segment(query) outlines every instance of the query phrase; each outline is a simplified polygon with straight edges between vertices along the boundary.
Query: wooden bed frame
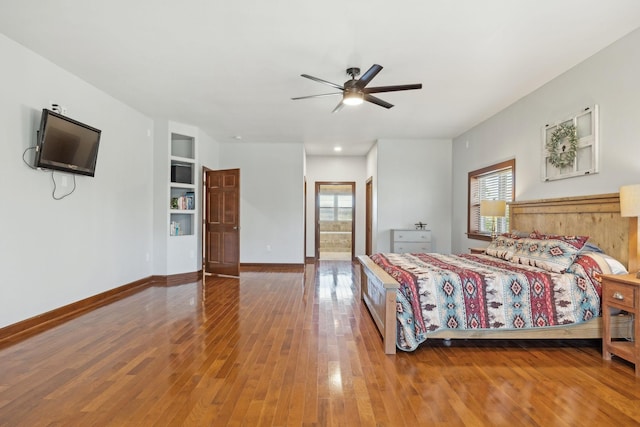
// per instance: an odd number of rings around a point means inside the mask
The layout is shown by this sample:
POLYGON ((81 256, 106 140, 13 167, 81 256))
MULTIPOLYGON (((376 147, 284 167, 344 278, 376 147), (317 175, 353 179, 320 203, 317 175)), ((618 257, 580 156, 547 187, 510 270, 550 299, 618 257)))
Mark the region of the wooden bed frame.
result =
MULTIPOLYGON (((510 203, 510 226, 512 230, 528 231, 537 230, 546 233, 555 233, 563 235, 590 235, 589 242, 597 245, 610 255, 629 267, 629 271, 635 271, 637 267, 637 257, 638 243, 637 232, 638 222, 636 218, 624 218, 620 216, 619 193, 540 200, 510 203)), ((396 354, 396 294, 399 284, 367 256, 357 256, 361 266, 361 297, 368 308, 382 336, 385 354, 396 354)), ((590 321, 574 325, 516 330, 460 330, 442 329, 428 334, 430 338, 515 339, 569 339, 602 338, 602 317, 597 317, 590 321)), ((628 316, 613 316, 612 321, 612 337, 627 337, 631 335, 631 323, 628 316)))

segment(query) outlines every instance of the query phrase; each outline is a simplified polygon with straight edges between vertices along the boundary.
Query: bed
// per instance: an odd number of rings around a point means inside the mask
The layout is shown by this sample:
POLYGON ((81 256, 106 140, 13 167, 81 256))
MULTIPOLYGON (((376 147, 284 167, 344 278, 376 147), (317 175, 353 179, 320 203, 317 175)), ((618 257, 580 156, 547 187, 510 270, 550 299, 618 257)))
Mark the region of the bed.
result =
MULTIPOLYGON (((596 245, 608 255, 633 271, 637 268, 637 221, 633 218, 620 217, 619 194, 608 194, 510 203, 510 225, 512 230, 539 230, 547 234, 589 236, 589 244, 596 245)), ((406 287, 394 279, 393 275, 400 280, 400 276, 385 265, 379 266, 374 261, 380 254, 358 257, 361 267, 361 296, 382 336, 385 354, 394 354, 397 348, 408 351, 417 347, 415 342, 408 343, 403 329, 407 321, 404 311, 400 290, 404 291, 406 287)), ((602 334, 602 319, 599 315, 599 298, 589 291, 584 303, 590 310, 589 303, 596 308, 590 311, 596 314, 589 319, 582 306, 583 318, 577 322, 566 312, 558 319, 547 322, 551 327, 538 319, 527 319, 519 327, 493 328, 459 326, 454 324, 449 327, 439 327, 432 330, 428 327, 421 339, 434 338, 454 339, 459 338, 488 339, 571 339, 600 338, 602 334)), ((465 259, 477 264, 483 275, 487 269, 499 268, 499 259, 488 255, 461 254, 452 260, 455 271, 457 259, 465 259), (486 261, 490 266, 483 266, 486 261)), ((616 337, 630 337, 631 322, 628 316, 613 316, 612 321, 612 335, 616 337)), ((446 263, 450 261, 448 255, 434 254, 412 255, 417 263, 446 263)), ((539 268, 516 264, 520 274, 529 274, 527 270, 539 268)), ((382 254, 382 258, 403 258, 399 255, 382 254)), ((479 321, 476 326, 487 325, 479 321)), ((568 296, 569 301, 577 298, 568 296)))

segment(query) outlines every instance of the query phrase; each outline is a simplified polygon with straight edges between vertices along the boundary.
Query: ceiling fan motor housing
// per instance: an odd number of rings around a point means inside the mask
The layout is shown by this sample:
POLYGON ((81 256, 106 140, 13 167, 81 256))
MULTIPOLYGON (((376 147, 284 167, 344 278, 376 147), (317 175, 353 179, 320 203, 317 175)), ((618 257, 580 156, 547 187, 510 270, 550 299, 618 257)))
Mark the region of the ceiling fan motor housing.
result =
POLYGON ((347 68, 346 71, 347 75, 350 75, 354 80, 359 74, 360 76, 360 68, 356 67, 350 67, 352 68, 347 68))

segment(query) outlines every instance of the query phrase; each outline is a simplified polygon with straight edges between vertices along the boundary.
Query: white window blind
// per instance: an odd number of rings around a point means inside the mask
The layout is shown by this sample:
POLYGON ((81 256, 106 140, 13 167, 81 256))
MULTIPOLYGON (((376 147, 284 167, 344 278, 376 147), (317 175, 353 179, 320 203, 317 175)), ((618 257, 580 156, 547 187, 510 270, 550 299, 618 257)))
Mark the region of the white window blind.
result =
MULTIPOLYGON (((507 203, 513 201, 514 182, 513 177, 513 166, 508 166, 475 175, 470 174, 469 181, 469 194, 470 198, 469 203, 469 228, 471 233, 484 234, 490 234, 493 226, 494 217, 480 217, 480 200, 505 200, 507 203)), ((495 217, 497 233, 502 233, 509 230, 509 205, 507 204, 505 217, 495 217)))

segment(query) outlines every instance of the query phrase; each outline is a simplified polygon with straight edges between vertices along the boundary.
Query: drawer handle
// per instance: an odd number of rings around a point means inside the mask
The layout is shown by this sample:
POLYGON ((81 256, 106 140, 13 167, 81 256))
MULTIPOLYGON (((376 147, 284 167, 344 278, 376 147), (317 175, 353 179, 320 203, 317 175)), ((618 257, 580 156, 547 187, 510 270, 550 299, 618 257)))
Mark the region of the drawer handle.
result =
POLYGON ((619 292, 614 292, 615 293, 611 296, 615 299, 618 300, 624 300, 624 296, 619 292))

